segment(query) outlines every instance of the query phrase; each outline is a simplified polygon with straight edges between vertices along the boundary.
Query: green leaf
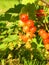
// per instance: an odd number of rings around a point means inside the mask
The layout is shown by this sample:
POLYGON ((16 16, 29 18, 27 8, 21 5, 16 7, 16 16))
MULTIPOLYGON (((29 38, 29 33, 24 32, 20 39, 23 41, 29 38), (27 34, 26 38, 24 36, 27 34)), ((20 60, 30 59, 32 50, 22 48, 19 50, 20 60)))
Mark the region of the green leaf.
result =
POLYGON ((0 39, 5 37, 3 36, 3 34, 1 37, 0 35, 0 39))
POLYGON ((5 31, 1 33, 2 35, 7 33, 7 31, 5 31))
POLYGON ((37 48, 40 52, 43 47, 44 47, 42 43, 42 39, 41 38, 39 42, 38 43, 37 38, 33 38, 32 41, 32 45, 36 48, 37 46, 37 48), (33 45, 33 43, 34 43, 34 44, 33 45))
POLYGON ((0 50, 3 50, 1 51, 6 50, 7 46, 8 48, 7 44, 3 43, 4 44, 0 44, 0 50))
POLYGON ((22 0, 22 4, 24 4, 31 3, 31 4, 35 2, 37 0, 22 0))
POLYGON ((1 12, 0 13, 2 13, 6 11, 10 8, 11 8, 15 5, 17 5, 21 2, 18 0, 0 0, 0 6, 1 12))
POLYGON ((3 58, 1 61, 2 65, 5 65, 5 60, 3 58))
POLYGON ((33 42, 37 44, 38 44, 37 41, 37 39, 35 38, 33 38, 32 41, 33 42))
POLYGON ((24 65, 28 65, 27 61, 24 59, 24 65))
POLYGON ((31 61, 27 64, 32 65, 32 61, 31 61))
POLYGON ((18 36, 16 35, 9 35, 7 38, 3 39, 3 42, 8 42, 6 43, 13 41, 18 40, 18 36))

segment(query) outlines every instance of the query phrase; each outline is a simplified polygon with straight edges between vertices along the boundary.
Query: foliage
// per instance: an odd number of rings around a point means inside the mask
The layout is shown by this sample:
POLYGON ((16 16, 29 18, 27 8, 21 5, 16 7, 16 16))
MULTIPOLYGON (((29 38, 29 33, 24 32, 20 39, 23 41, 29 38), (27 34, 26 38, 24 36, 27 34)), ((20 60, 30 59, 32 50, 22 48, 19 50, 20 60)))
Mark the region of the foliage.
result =
POLYGON ((42 4, 39 4, 39 0, 11 0, 13 1, 7 0, 8 1, 4 0, 2 1, 0 1, 2 3, 0 7, 1 8, 0 13, 0 65, 46 65, 46 64, 49 60, 49 53, 45 48, 44 46, 42 37, 40 37, 40 35, 38 35, 39 28, 40 29, 42 28, 47 31, 48 34, 49 32, 49 8, 45 6, 45 3, 44 6, 42 1, 42 4), (35 37, 33 37, 33 38, 29 40, 30 44, 30 45, 27 44, 26 46, 26 43, 22 41, 19 37, 19 35, 20 31, 23 35, 25 33, 22 31, 22 27, 19 25, 20 17, 19 19, 20 14, 22 14, 25 13, 29 15, 29 19, 34 20, 34 23, 37 29, 37 31, 35 33, 35 37), (38 9, 44 9, 45 11, 46 16, 38 17, 36 15, 36 10, 40 10, 38 9), (31 44, 31 49, 30 47, 31 44))

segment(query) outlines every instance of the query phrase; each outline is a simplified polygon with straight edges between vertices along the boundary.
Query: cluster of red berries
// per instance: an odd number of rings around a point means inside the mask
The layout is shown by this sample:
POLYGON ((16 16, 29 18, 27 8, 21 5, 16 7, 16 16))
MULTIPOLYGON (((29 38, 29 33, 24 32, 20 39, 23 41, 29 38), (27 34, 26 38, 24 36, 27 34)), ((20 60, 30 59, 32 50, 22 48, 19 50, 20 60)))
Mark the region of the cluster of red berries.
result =
POLYGON ((46 16, 46 14, 44 10, 42 9, 40 9, 36 11, 36 16, 39 17, 46 16))
POLYGON ((39 31, 39 35, 42 37, 44 45, 47 50, 49 50, 49 33, 47 33, 44 29, 40 29, 39 31))
MULTIPOLYGON (((19 33, 20 38, 24 41, 22 42, 27 42, 29 40, 27 39, 32 39, 35 35, 35 33, 37 29, 35 25, 34 26, 34 21, 33 20, 29 20, 28 14, 21 14, 20 17, 20 21, 21 19, 20 23, 22 26, 22 31, 26 34, 19 33)), ((44 45, 47 50, 49 50, 49 33, 47 33, 44 29, 40 29, 38 34, 42 37, 44 45)), ((37 16, 45 16, 43 12, 45 12, 43 10, 39 10, 37 14, 37 16)))
POLYGON ((29 20, 29 18, 27 14, 22 14, 20 15, 20 19, 21 21, 19 22, 23 23, 22 26, 23 24, 22 29, 22 31, 26 34, 21 35, 23 34, 20 34, 21 38, 24 42, 27 42, 29 38, 31 38, 35 36, 35 34, 34 34, 36 31, 36 26, 34 25, 34 21, 33 20, 29 20))

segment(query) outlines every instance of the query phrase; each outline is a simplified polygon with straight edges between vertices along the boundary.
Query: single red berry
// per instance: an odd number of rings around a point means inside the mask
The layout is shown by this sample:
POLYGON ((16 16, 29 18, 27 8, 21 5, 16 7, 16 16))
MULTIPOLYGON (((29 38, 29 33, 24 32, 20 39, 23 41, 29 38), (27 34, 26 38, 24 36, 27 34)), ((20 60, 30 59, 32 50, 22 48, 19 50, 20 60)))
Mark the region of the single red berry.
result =
POLYGON ((40 29, 38 33, 40 36, 46 31, 44 29, 40 29))
POLYGON ((35 25, 34 27, 32 27, 30 28, 30 32, 35 33, 37 28, 36 27, 35 25))
POLYGON ((49 37, 49 32, 48 34, 48 39, 49 37))
POLYGON ((38 10, 37 10, 36 14, 38 18, 39 17, 46 16, 46 14, 44 10, 42 9, 38 10))
POLYGON ((25 35, 23 35, 22 38, 23 42, 27 42, 28 41, 28 37, 25 35))
POLYGON ((48 37, 48 35, 46 31, 45 33, 43 33, 41 37, 44 39, 47 39, 48 37))
POLYGON ((48 38, 48 34, 45 30, 41 29, 39 30, 39 34, 43 39, 47 39, 48 38))
POLYGON ((26 14, 21 14, 20 16, 20 20, 23 22, 27 22, 28 20, 28 15, 26 14))
POLYGON ((47 48, 45 49, 49 51, 49 44, 45 44, 44 47, 47 48))
POLYGON ((37 11, 42 14, 45 12, 43 11, 45 10, 41 9, 37 11))
POLYGON ((29 39, 30 38, 35 37, 35 36, 36 35, 31 32, 27 32, 26 35, 29 39))
POLYGON ((28 20, 26 24, 28 27, 33 27, 34 25, 34 21, 30 20, 28 20))
POLYGON ((45 44, 49 44, 49 37, 48 39, 44 39, 43 42, 45 44))

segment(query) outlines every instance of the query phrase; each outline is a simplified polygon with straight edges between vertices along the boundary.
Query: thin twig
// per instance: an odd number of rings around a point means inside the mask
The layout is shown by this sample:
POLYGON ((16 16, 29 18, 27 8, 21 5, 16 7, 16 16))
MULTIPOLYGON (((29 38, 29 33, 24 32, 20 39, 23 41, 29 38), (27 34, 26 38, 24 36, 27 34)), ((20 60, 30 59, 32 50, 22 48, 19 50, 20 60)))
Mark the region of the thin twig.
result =
POLYGON ((49 2, 45 0, 40 0, 43 2, 49 7, 49 2))

